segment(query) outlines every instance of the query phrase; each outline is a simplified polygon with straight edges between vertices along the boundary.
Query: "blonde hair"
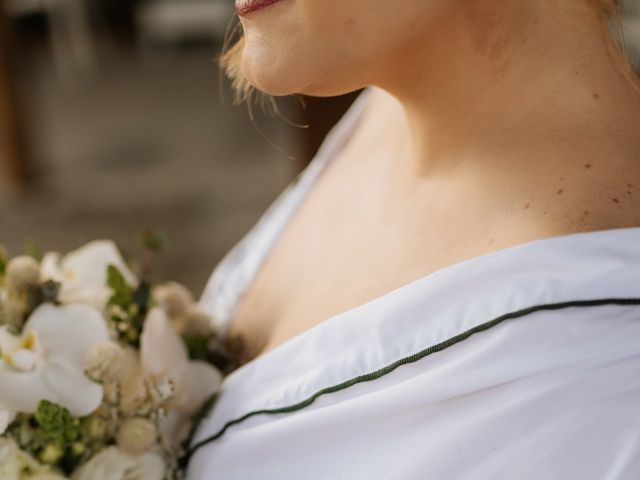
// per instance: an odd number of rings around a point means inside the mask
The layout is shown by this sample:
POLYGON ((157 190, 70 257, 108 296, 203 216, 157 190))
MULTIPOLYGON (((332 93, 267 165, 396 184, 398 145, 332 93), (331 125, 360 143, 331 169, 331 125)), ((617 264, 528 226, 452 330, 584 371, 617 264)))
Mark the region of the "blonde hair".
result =
POLYGON ((242 32, 242 28, 240 22, 236 20, 235 26, 228 31, 224 42, 222 52, 218 58, 218 62, 222 71, 231 80, 231 84, 234 95, 234 99, 233 103, 237 104, 246 103, 251 104, 254 99, 258 98, 262 103, 267 102, 273 104, 274 100, 272 98, 262 94, 257 96, 257 91, 244 75, 242 71, 241 60, 245 42, 242 32))
MULTIPOLYGON (((640 0, 581 0, 570 4, 565 0, 555 0, 572 7, 571 13, 596 15, 604 29, 608 31, 606 36, 613 41, 608 43, 611 48, 612 58, 624 74, 632 83, 640 94, 639 73, 634 69, 633 60, 630 56, 632 50, 627 44, 627 38, 621 21, 623 14, 632 12, 638 16, 640 7, 640 0), (626 55, 620 55, 621 51, 626 55)), ((227 33, 222 52, 218 58, 221 69, 231 81, 234 94, 234 104, 258 101, 263 106, 274 107, 274 99, 257 91, 244 75, 241 66, 242 52, 245 46, 241 25, 238 21, 227 33)), ((640 57, 640 45, 635 45, 638 50, 636 54, 640 57)))

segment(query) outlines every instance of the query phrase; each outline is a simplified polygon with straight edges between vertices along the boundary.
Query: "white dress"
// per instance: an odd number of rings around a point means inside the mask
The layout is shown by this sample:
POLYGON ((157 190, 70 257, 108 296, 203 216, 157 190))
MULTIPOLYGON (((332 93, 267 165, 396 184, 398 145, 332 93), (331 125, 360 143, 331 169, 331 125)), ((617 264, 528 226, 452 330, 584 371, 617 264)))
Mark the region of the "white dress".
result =
MULTIPOLYGON (((187 480, 442 480, 525 479, 640 480, 640 227, 597 231, 545 238, 506 248, 449 266, 330 318, 237 369, 224 379, 218 400, 196 430, 188 470, 187 480)), ((218 327, 225 329, 239 300, 284 226, 326 164, 349 136, 371 93, 366 89, 324 142, 323 148, 303 173, 278 198, 249 233, 215 269, 200 304, 217 317, 218 327)))

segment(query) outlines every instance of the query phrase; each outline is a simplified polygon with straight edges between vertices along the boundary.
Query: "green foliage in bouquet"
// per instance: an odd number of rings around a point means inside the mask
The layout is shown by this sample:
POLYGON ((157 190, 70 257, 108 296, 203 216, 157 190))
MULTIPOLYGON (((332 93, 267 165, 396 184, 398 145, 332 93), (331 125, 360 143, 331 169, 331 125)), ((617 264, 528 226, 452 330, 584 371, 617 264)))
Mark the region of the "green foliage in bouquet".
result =
POLYGON ((80 436, 80 420, 71 416, 70 412, 65 408, 59 406, 49 401, 44 400, 39 402, 38 408, 34 417, 37 424, 37 435, 46 444, 54 444, 64 450, 71 446, 80 436))
POLYGON ((37 262, 41 262, 43 257, 42 251, 40 247, 37 243, 33 241, 30 241, 26 244, 25 249, 25 253, 36 260, 37 262))
POLYGON ((133 289, 126 282, 121 272, 113 265, 109 265, 107 268, 107 283, 113 293, 109 300, 108 305, 118 306, 126 310, 133 302, 133 289))
POLYGON ((192 335, 183 334, 181 337, 186 347, 188 352, 191 359, 203 360, 208 360, 209 356, 210 350, 209 346, 210 342, 208 338, 204 336, 192 335))
POLYGON ((67 409, 48 401, 41 401, 33 418, 36 425, 35 433, 37 438, 43 446, 37 457, 44 463, 51 464, 61 463, 64 469, 70 472, 77 466, 84 449, 83 444, 77 443, 80 438, 80 429, 81 423, 80 419, 72 417, 67 409))
POLYGON ((139 233, 138 238, 144 249, 144 257, 141 269, 141 280, 138 286, 134 288, 128 284, 122 272, 114 265, 109 265, 107 269, 107 285, 111 288, 112 294, 107 303, 110 319, 119 335, 121 340, 137 348, 146 315, 153 304, 151 292, 151 285, 148 278, 155 255, 165 249, 168 243, 165 236, 161 233, 146 229, 139 233))
POLYGON ((1 244, 0 246, 0 286, 3 284, 6 271, 7 263, 8 262, 6 250, 1 244))
POLYGON ((167 238, 165 234, 161 232, 144 229, 139 234, 139 240, 145 249, 151 252, 158 253, 167 249, 169 243, 167 238))
POLYGON ((67 409, 48 401, 44 400, 39 402, 35 415, 20 415, 7 432, 23 450, 46 465, 58 466, 66 473, 72 472, 87 456, 87 449, 83 440, 82 427, 83 423, 81 419, 73 417, 67 409))
POLYGON ((149 285, 145 281, 141 281, 138 287, 134 288, 128 285, 123 275, 115 265, 109 265, 107 269, 107 284, 113 292, 107 303, 107 309, 110 313, 110 319, 119 335, 120 339, 135 347, 139 346, 139 341, 143 326, 145 317, 150 307, 151 301, 151 290, 149 285))

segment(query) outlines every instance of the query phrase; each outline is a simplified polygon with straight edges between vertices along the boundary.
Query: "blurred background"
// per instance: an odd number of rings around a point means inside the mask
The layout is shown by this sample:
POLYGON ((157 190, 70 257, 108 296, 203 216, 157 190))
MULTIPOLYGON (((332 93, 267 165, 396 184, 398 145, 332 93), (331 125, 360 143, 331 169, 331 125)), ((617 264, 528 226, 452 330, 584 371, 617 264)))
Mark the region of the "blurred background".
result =
MULTIPOLYGON (((232 106, 229 88, 219 72, 216 59, 233 15, 233 0, 0 0, 0 240, 12 255, 22 252, 28 242, 35 241, 42 250, 67 252, 94 238, 111 238, 119 244, 125 255, 136 258, 142 253, 135 236, 144 227, 162 232, 169 238, 170 249, 158 259, 155 270, 158 277, 183 282, 198 295, 217 262, 253 226, 261 214, 312 157, 324 136, 356 95, 330 99, 306 99, 305 109, 292 99, 278 100, 282 117, 266 115, 256 108, 253 122, 244 106, 232 106)), ((637 60, 640 55, 640 21, 636 13, 625 20, 629 45, 637 60)), ((640 2, 624 0, 636 8, 640 2)))
POLYGON ((352 101, 353 95, 335 99, 307 99, 306 110, 292 99, 278 100, 282 117, 266 114, 255 107, 253 122, 245 106, 232 106, 228 82, 224 81, 216 63, 226 31, 233 18, 232 0, 0 0, 0 240, 11 256, 23 252, 26 244, 35 241, 43 251, 69 251, 96 237, 116 240, 125 255, 136 258, 142 253, 136 235, 143 227, 162 232, 168 237, 170 249, 159 257, 154 270, 158 278, 180 281, 199 295, 212 269, 311 158, 323 137, 352 101), (308 124, 310 128, 299 128, 291 124, 308 124))

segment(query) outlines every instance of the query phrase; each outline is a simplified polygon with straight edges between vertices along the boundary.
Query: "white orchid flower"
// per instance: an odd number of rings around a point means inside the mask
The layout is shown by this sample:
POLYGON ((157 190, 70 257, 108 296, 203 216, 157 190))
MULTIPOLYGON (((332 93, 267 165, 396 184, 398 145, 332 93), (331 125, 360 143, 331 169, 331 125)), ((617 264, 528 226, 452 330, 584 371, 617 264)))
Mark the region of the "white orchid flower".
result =
POLYGON ((220 371, 206 362, 190 360, 184 343, 172 327, 164 311, 156 306, 148 313, 144 325, 140 343, 140 351, 142 368, 146 377, 157 380, 169 378, 174 386, 175 392, 166 407, 169 414, 164 425, 160 425, 164 439, 174 436, 171 443, 182 441, 188 428, 190 418, 199 410, 206 400, 219 389, 223 376, 220 371))
POLYGON ((135 275, 131 272, 122 258, 115 244, 108 240, 96 240, 88 243, 63 257, 59 253, 49 252, 44 255, 41 264, 41 277, 42 281, 53 280, 62 284, 59 296, 62 303, 86 303, 92 305, 101 310, 104 308, 112 292, 107 283, 107 267, 111 264, 118 268, 129 285, 137 286, 138 281, 135 275))
POLYGON ((112 446, 106 448, 96 455, 74 472, 72 476, 72 480, 162 480, 165 475, 166 466, 163 457, 159 454, 155 452, 149 452, 138 456, 128 455, 120 451, 117 447, 112 446))
POLYGON ((105 320, 94 308, 84 305, 55 306, 51 304, 43 304, 35 310, 26 323, 21 336, 13 336, 6 327, 0 327, 0 404, 7 410, 15 412, 34 413, 40 400, 48 400, 68 409, 73 416, 81 417, 91 413, 102 403, 103 387, 88 379, 83 370, 85 357, 92 347, 107 340, 109 335, 105 320))

